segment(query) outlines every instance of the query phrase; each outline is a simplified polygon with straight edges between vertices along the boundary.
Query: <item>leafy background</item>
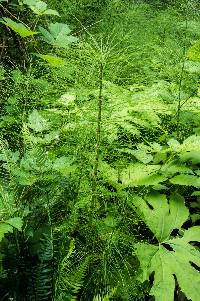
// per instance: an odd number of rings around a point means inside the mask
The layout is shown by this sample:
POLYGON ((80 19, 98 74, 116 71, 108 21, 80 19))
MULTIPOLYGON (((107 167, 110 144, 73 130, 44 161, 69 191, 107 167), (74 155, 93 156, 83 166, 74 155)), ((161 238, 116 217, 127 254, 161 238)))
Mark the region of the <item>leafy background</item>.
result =
POLYGON ((0 300, 40 301, 44 300, 65 301, 70 300, 105 301, 154 300, 159 301, 188 300, 199 301, 199 269, 200 263, 199 249, 200 143, 200 101, 199 90, 200 58, 199 1, 158 1, 87 0, 63 1, 51 0, 47 2, 27 0, 21 1, 0 1, 0 32, 2 37, 0 47, 0 82, 1 86, 0 107, 1 112, 0 123, 1 132, 0 143, 0 300))

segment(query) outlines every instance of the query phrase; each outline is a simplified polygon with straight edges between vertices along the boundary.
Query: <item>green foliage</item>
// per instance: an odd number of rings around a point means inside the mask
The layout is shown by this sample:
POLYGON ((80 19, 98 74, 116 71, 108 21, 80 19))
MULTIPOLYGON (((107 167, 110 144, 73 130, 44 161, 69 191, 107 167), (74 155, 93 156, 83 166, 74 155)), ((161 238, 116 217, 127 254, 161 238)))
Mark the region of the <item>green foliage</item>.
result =
POLYGON ((32 36, 38 33, 27 28, 28 27, 23 24, 18 22, 16 22, 14 21, 9 18, 3 17, 1 21, 0 19, 0 22, 6 25, 6 26, 11 28, 11 29, 22 37, 24 38, 30 36, 32 36))
POLYGON ((50 15, 59 16, 59 13, 55 10, 49 9, 47 8, 47 4, 45 2, 38 0, 37 1, 31 0, 24 0, 23 3, 29 6, 29 7, 35 14, 40 16, 45 15, 50 15))
POLYGON ((59 265, 58 274, 58 278, 56 279, 55 292, 55 300, 61 300, 65 299, 70 301, 77 300, 75 296, 80 290, 83 285, 84 281, 84 277, 89 264, 90 259, 88 256, 83 262, 75 268, 74 266, 72 270, 72 267, 71 256, 74 250, 74 242, 72 241, 71 240, 68 253, 62 260, 59 265))
POLYGON ((72 22, 77 24, 79 22, 85 25, 91 24, 97 20, 101 17, 101 14, 102 8, 107 7, 109 8, 113 4, 109 1, 103 0, 76 0, 72 2, 68 0, 65 1, 64 6, 62 2, 58 2, 54 0, 50 0, 49 3, 50 3, 52 7, 59 8, 59 11, 63 13, 61 17, 66 20, 67 17, 68 22, 72 22))
POLYGON ((60 67, 65 65, 66 63, 66 62, 63 58, 56 56, 50 55, 34 54, 38 57, 42 59, 47 62, 50 66, 55 67, 60 67))
POLYGON ((76 42, 77 42, 78 39, 75 37, 71 35, 69 35, 71 31, 68 25, 67 24, 57 23, 51 23, 48 28, 49 30, 49 31, 43 28, 44 27, 39 27, 40 31, 42 34, 45 41, 55 47, 67 48, 71 43, 76 42))
POLYGON ((116 289, 114 288, 104 296, 103 297, 99 296, 95 296, 93 300, 94 301, 107 301, 112 300, 109 298, 111 298, 115 295, 116 291, 116 289))
POLYGON ((49 129, 49 126, 46 120, 39 114, 37 110, 35 110, 29 115, 28 120, 28 126, 32 129, 37 132, 42 132, 49 129))
POLYGON ((2 91, 0 105, 1 114, 0 125, 2 136, 0 159, 0 230, 1 234, 0 299, 12 298, 16 301, 39 300, 126 301, 150 299, 149 292, 159 301, 162 294, 168 298, 181 300, 181 289, 188 299, 196 300, 199 294, 198 279, 199 254, 197 244, 199 232, 199 193, 200 133, 199 64, 195 62, 198 50, 195 45, 189 52, 190 61, 186 57, 188 49, 199 39, 199 22, 192 11, 192 1, 188 2, 187 23, 185 19, 185 3, 173 5, 173 9, 158 1, 148 4, 138 1, 99 1, 93 0, 61 1, 47 1, 26 1, 2 3, 3 23, 9 27, 10 16, 16 20, 9 29, 1 26, 2 35, 0 76, 2 91), (24 39, 30 26, 35 34, 38 30, 41 35, 30 35, 30 39, 24 39), (194 290, 185 280, 189 274, 190 283, 194 281, 194 290), (151 290, 148 281, 154 276, 154 284, 151 290), (140 269, 143 282, 139 282, 137 276, 140 269), (101 65, 103 69, 103 79, 100 75, 101 65), (60 17, 57 24, 58 9, 60 17))
POLYGON ((25 297, 29 300, 33 299, 36 300, 48 300, 52 297, 53 293, 52 281, 53 279, 53 266, 52 268, 53 250, 52 239, 50 235, 44 232, 42 234, 36 231, 31 238, 29 236, 29 250, 30 254, 28 258, 26 258, 27 264, 23 267, 22 271, 27 277, 27 288, 25 293, 25 297))
POLYGON ((184 199, 178 195, 172 195, 168 203, 165 195, 156 194, 152 194, 143 199, 136 196, 132 199, 133 205, 141 212, 145 222, 154 234, 158 241, 159 245, 146 244, 142 243, 137 244, 136 249, 136 254, 140 260, 142 272, 140 280, 143 281, 147 280, 154 271, 155 273, 153 286, 150 293, 155 296, 155 300, 164 300, 162 299, 174 300, 175 276, 183 293, 185 294, 188 299, 194 300, 198 300, 199 292, 199 272, 190 264, 200 265, 200 254, 196 247, 189 243, 199 241, 200 227, 196 226, 184 231, 183 237, 178 237, 174 238, 170 236, 174 229, 181 229, 182 224, 187 220, 189 212, 188 211, 184 204, 184 199))
POLYGON ((188 209, 184 205, 184 199, 179 195, 173 195, 169 198, 169 204, 165 195, 160 195, 159 193, 155 193, 146 197, 144 201, 141 197, 134 196, 132 201, 135 207, 139 209, 144 216, 144 220, 155 236, 159 242, 163 242, 169 239, 171 232, 175 229, 180 229, 183 223, 187 220, 189 213, 188 209))
POLYGON ((169 180, 173 184, 184 185, 189 186, 200 187, 200 181, 199 177, 191 175, 178 175, 169 180))
POLYGON ((5 71, 2 65, 0 65, 0 80, 4 80, 6 78, 4 77, 5 71))
POLYGON ((200 42, 198 41, 189 49, 188 54, 189 59, 196 61, 199 61, 200 59, 200 42))
POLYGON ((22 230, 22 226, 23 224, 22 219, 18 217, 13 217, 15 218, 10 218, 9 220, 3 221, 0 222, 0 241, 2 240, 5 234, 11 232, 11 233, 13 232, 13 228, 15 228, 20 231, 22 230))

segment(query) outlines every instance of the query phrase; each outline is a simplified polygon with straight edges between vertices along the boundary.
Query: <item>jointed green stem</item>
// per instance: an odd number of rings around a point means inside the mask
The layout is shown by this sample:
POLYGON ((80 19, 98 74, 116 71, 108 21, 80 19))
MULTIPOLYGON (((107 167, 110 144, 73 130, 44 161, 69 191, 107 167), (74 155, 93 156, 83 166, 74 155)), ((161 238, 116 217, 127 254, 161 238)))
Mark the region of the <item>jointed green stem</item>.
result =
POLYGON ((92 188, 92 198, 91 215, 95 206, 96 195, 97 185, 97 176, 99 160, 100 151, 101 137, 101 129, 102 111, 102 106, 103 94, 102 96, 103 88, 103 63, 100 63, 99 83, 99 87, 98 106, 97 127, 96 132, 96 150, 94 167, 93 171, 92 188))

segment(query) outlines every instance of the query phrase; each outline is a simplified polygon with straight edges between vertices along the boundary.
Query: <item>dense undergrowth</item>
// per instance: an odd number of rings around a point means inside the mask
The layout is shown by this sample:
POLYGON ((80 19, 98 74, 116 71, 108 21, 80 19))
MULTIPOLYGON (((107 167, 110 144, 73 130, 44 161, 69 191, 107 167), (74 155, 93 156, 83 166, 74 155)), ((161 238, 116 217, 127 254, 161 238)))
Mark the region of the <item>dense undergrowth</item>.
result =
POLYGON ((0 121, 1 135, 0 150, 0 300, 40 301, 44 300, 121 301, 144 300, 168 301, 179 300, 199 301, 200 289, 199 267, 200 261, 198 246, 200 234, 199 220, 200 172, 200 103, 199 86, 200 64, 200 26, 198 1, 138 1, 104 0, 48 1, 48 5, 41 1, 24 0, 18 1, 0 1, 1 26, 0 71, 1 90, 0 103, 1 116, 0 121))

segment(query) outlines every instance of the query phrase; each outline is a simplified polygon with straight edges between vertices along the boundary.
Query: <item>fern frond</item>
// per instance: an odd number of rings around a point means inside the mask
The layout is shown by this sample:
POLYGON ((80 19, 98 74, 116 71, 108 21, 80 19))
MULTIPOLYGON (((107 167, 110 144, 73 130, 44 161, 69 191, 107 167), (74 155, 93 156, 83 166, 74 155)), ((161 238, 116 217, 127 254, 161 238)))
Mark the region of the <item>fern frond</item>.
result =
POLYGON ((53 260, 53 246, 52 237, 46 233, 42 233, 39 241, 32 245, 32 251, 30 246, 30 253, 34 253, 25 260, 27 261, 24 268, 25 270, 24 272, 26 276, 27 282, 27 296, 28 300, 43 301, 48 301, 52 297, 53 291, 53 278, 54 268, 52 260, 53 260))
POLYGON ((76 296, 82 287, 84 282, 84 278, 89 264, 90 262, 90 256, 87 257, 77 266, 72 265, 71 257, 75 247, 73 241, 71 241, 68 253, 62 261, 58 270, 58 274, 56 283, 55 292, 55 300, 59 300, 60 296, 65 296, 66 300, 70 300, 71 301, 76 300, 76 296))
POLYGON ((115 288, 113 288, 109 290, 104 296, 98 295, 93 298, 93 301, 111 301, 111 298, 114 297, 115 294, 117 289, 115 288))

